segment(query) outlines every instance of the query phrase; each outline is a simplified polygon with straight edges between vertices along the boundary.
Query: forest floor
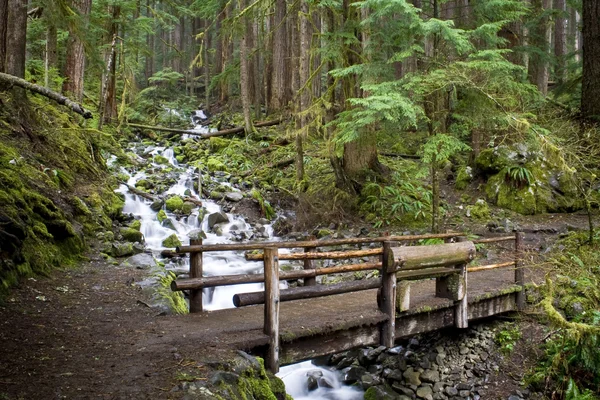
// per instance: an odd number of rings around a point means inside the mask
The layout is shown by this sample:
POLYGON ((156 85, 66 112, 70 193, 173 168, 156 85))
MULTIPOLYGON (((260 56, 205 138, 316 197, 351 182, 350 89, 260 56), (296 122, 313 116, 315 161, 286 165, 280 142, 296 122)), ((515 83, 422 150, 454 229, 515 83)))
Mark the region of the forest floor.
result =
MULTIPOLYGON (((98 398, 102 399, 143 398, 179 398, 181 394, 171 391, 182 381, 190 378, 202 379, 208 376, 208 371, 230 355, 232 350, 215 343, 203 346, 186 338, 186 331, 168 330, 169 325, 156 309, 148 307, 148 294, 133 283, 146 278, 147 271, 110 264, 92 251, 89 259, 72 268, 57 270, 48 277, 31 278, 13 290, 0 307, 0 399, 98 398)), ((518 388, 525 371, 535 363, 539 345, 545 334, 542 326, 524 316, 522 323, 528 325, 511 356, 504 358, 499 372, 490 383, 495 398, 506 398, 518 388)), ((537 254, 559 236, 556 234, 571 229, 586 229, 588 216, 581 214, 562 214, 519 218, 518 224, 525 233, 525 244, 532 254, 537 254)))

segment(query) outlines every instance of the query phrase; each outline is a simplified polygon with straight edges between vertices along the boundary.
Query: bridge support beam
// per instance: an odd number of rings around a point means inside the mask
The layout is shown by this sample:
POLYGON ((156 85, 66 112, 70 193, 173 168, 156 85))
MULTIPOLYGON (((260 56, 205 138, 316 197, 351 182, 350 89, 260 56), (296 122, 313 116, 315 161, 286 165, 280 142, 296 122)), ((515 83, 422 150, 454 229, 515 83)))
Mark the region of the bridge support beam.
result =
POLYGON ((392 242, 387 241, 383 243, 383 251, 381 275, 382 281, 380 310, 388 316, 388 320, 382 324, 380 339, 380 344, 389 348, 394 347, 395 337, 396 303, 396 286, 397 282, 396 273, 394 266, 388 263, 394 263, 391 248, 392 242))
MULTIPOLYGON (((202 278, 203 272, 203 252, 199 252, 195 253, 190 253, 190 267, 189 274, 190 278, 202 278)), ((195 313, 203 311, 203 289, 190 289, 189 304, 189 309, 190 313, 195 313)), ((190 239, 190 246, 202 245, 202 238, 196 238, 194 239, 190 239)))
POLYGON ((264 333, 269 336, 269 344, 265 361, 265 367, 273 373, 279 372, 279 310, 280 306, 278 252, 277 248, 272 247, 264 249, 264 266, 265 288, 264 323, 264 333))

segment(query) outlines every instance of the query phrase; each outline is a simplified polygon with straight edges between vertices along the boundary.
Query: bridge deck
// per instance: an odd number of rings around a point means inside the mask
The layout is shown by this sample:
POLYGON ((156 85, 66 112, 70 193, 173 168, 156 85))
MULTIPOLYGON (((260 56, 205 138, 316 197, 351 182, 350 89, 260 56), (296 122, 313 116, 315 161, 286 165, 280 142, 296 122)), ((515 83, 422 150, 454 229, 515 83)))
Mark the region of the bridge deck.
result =
MULTIPOLYGON (((377 309, 376 290, 365 291, 280 303, 280 333, 282 344, 282 364, 299 360, 301 351, 294 351, 286 356, 286 343, 308 340, 302 351, 304 358, 339 350, 344 338, 348 341, 347 348, 362 344, 367 345, 378 337, 377 324, 388 318, 377 309), (314 346, 313 339, 320 338, 319 343, 323 348, 310 354, 306 353, 306 347, 314 346), (327 339, 338 343, 328 348, 326 343, 327 339)), ((232 347, 256 352, 260 355, 260 348, 268 343, 268 337, 263 334, 263 305, 206 312, 182 316, 172 316, 157 321, 158 329, 174 332, 186 332, 186 341, 202 346, 232 347)), ((453 323, 452 317, 453 303, 445 299, 435 298, 435 280, 413 282, 411 286, 411 307, 408 312, 397 316, 397 337, 447 326, 453 323), (437 319, 431 329, 426 326, 409 326, 399 321, 419 309, 423 312, 437 310, 442 313, 427 320, 437 319)), ((500 269, 496 270, 469 273, 468 291, 470 303, 481 297, 498 298, 506 295, 506 290, 514 285, 514 269, 500 269)), ((486 305, 486 311, 471 314, 478 318, 514 309, 511 305, 496 308, 486 305)))

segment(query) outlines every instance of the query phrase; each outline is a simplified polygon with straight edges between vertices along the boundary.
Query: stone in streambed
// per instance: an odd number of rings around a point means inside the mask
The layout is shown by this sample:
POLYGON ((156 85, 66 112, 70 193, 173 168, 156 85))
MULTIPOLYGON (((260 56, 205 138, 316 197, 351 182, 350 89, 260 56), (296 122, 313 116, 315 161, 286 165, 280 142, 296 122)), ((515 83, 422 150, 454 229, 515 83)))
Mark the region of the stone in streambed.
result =
POLYGON ((138 230, 130 228, 121 228, 120 232, 122 237, 125 241, 134 243, 137 242, 143 243, 144 241, 143 234, 138 230))
POLYGON ((110 254, 114 257, 124 257, 133 255, 135 252, 133 247, 133 243, 127 242, 114 242, 111 247, 110 254))
POLYGON ((163 240, 162 245, 164 247, 170 248, 174 248, 182 245, 181 241, 178 238, 176 234, 173 234, 163 240))
POLYGON ((168 210, 173 212, 181 210, 184 204, 184 202, 182 198, 178 196, 174 196, 168 199, 167 199, 165 204, 167 209, 168 210))
POLYGON ((225 199, 229 201, 236 202, 238 202, 242 200, 244 196, 243 195, 241 192, 229 192, 225 194, 225 199))
POLYGON ((390 388, 386 386, 372 386, 365 392, 364 397, 371 400, 397 400, 399 395, 390 388))
POLYGON ((434 383, 438 382, 440 380, 440 376, 438 371, 428 369, 421 373, 420 378, 423 382, 434 383))
POLYGON ((211 229, 218 223, 229 222, 229 219, 225 212, 218 212, 214 213, 213 213, 208 216, 208 228, 211 229))
POLYGON ((416 394, 418 398, 426 399, 428 400, 432 400, 433 398, 433 392, 431 387, 429 386, 422 386, 417 389, 416 394))
POLYGON ((421 373, 417 371, 416 371, 411 367, 406 370, 403 374, 404 377, 409 384, 418 386, 422 384, 421 383, 420 377, 421 373))
POLYGON ((176 229, 172 219, 168 218, 165 218, 161 223, 162 226, 169 229, 176 231, 176 229))

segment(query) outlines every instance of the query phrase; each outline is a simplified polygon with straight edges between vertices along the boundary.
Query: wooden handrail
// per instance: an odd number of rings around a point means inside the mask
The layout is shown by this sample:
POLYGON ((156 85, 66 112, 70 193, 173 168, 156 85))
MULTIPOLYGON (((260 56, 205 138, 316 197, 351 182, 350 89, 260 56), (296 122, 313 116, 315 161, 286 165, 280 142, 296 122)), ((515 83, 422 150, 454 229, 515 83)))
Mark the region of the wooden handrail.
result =
POLYGON ((225 244, 200 245, 178 246, 175 252, 180 253, 209 252, 218 251, 260 250, 267 247, 280 248, 326 247, 333 246, 355 244, 380 243, 387 241, 395 241, 393 242, 418 240, 451 238, 465 235, 465 233, 455 232, 457 233, 430 234, 420 235, 403 235, 376 237, 370 238, 369 237, 321 240, 299 241, 275 242, 253 242, 247 243, 225 244))
MULTIPOLYGON (((301 253, 281 254, 279 257, 280 260, 304 260, 327 259, 344 259, 366 257, 374 256, 383 254, 383 250, 380 248, 375 249, 341 251, 331 252, 309 252, 301 253)), ((257 261, 262 260, 263 254, 255 254, 249 253, 245 255, 246 260, 251 261, 257 261)))

